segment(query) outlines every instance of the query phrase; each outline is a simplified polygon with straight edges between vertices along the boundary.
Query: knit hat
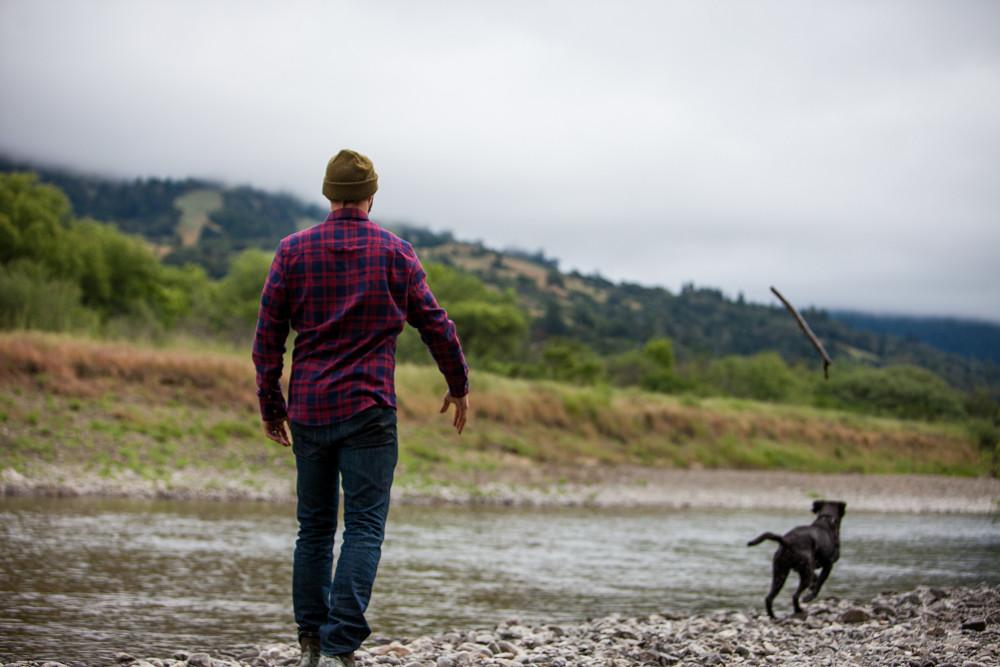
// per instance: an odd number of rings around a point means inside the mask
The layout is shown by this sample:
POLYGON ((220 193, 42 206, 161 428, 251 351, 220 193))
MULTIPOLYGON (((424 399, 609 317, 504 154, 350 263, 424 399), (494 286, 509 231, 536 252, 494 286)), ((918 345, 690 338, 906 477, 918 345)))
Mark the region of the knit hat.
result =
POLYGON ((327 165, 322 191, 327 198, 332 201, 362 201, 372 196, 378 190, 378 177, 369 158, 353 150, 343 149, 335 156, 330 159, 327 165))

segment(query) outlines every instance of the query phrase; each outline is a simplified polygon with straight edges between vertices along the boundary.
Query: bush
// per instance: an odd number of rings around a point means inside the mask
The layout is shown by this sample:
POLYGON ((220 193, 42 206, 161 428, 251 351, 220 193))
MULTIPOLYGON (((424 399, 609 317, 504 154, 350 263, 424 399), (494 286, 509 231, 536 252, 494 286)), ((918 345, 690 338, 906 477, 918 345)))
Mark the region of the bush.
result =
POLYGON ((461 301, 452 305, 448 310, 449 316, 454 320, 464 349, 472 358, 503 358, 511 355, 522 347, 527 331, 527 322, 519 309, 513 305, 467 301, 461 301))
POLYGON ((657 337, 649 340, 641 350, 631 350, 611 357, 606 364, 608 378, 615 384, 622 386, 640 386, 646 390, 670 393, 686 388, 688 384, 676 374, 673 345, 670 339, 663 337, 657 337))
POLYGON ((787 401, 803 388, 803 382, 785 363, 777 353, 767 352, 748 357, 730 356, 710 362, 705 372, 704 383, 714 392, 736 397, 765 401, 787 401))
POLYGON ((553 339, 546 342, 542 351, 542 365, 545 376, 551 379, 588 384, 595 384, 603 378, 603 365, 599 357, 587 346, 577 341, 561 339, 553 339))
POLYGON ((817 387, 817 403, 822 407, 835 407, 876 414, 906 418, 930 420, 962 418, 965 414, 960 395, 935 374, 925 369, 909 366, 896 366, 885 368, 868 368, 858 367, 831 374, 831 379, 817 387))
POLYGON ((64 331, 78 329, 95 329, 98 322, 98 315, 81 304, 82 290, 74 283, 64 280, 51 278, 43 267, 31 261, 21 259, 0 267, 0 329, 30 328, 53 331, 64 331))

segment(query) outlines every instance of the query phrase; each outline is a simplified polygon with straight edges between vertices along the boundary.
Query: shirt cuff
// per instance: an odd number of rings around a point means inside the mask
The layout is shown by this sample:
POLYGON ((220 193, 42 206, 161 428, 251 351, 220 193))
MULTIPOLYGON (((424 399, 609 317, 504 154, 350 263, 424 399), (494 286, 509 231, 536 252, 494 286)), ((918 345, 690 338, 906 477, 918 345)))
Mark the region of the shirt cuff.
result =
POLYGON ((457 383, 448 383, 450 395, 455 398, 461 398, 469 393, 469 383, 467 379, 457 383))
POLYGON ((287 418, 286 403, 280 392, 275 395, 259 395, 260 412, 262 420, 268 422, 275 421, 287 418))

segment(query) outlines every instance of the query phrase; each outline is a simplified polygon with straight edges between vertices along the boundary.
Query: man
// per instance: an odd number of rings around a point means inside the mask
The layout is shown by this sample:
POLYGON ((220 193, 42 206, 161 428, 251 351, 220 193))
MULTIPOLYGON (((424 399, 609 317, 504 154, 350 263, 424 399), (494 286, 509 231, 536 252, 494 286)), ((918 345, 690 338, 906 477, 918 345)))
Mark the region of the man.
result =
POLYGON ((468 413, 468 369, 454 325, 428 288, 425 274, 411 245, 368 220, 379 182, 370 159, 351 150, 341 150, 327 165, 322 193, 332 202, 327 221, 284 238, 278 246, 262 295, 253 352, 263 426, 267 437, 286 447, 292 445, 296 459, 298 535, 294 553, 293 604, 302 652, 300 667, 353 667, 353 652, 371 632, 364 617, 380 557, 397 449, 394 377, 396 338, 407 322, 418 329, 449 386, 440 412, 455 406, 453 425, 461 435, 468 413), (279 386, 288 328, 296 331, 287 409, 279 386), (344 492, 344 542, 331 580, 340 483, 344 492), (292 441, 285 429, 290 422, 292 441))

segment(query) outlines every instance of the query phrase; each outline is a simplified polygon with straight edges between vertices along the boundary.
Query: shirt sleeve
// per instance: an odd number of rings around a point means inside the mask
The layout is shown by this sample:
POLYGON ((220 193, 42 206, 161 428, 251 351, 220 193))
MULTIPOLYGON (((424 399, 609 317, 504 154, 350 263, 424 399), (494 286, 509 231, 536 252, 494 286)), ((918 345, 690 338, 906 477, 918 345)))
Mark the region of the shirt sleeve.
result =
POLYGON ((419 331, 422 340, 429 350, 446 381, 451 395, 455 398, 465 396, 469 390, 468 375, 469 371, 454 322, 448 318, 447 312, 438 303, 426 282, 426 274, 419 260, 414 257, 414 262, 408 286, 407 311, 407 322, 419 331))
POLYGON ((287 417, 285 400, 282 393, 280 381, 282 372, 286 341, 289 331, 289 320, 287 294, 284 271, 282 247, 278 246, 262 291, 257 325, 252 354, 256 370, 257 391, 262 419, 268 421, 283 419, 287 417))

